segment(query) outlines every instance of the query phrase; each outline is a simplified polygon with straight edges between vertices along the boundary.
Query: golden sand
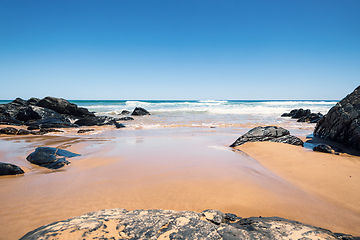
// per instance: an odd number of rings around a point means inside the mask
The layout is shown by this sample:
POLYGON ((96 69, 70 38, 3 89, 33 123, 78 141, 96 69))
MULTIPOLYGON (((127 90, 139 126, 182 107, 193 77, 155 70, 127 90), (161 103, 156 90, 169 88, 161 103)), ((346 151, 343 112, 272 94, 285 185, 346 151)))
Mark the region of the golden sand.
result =
POLYGON ((95 135, 67 136, 52 135, 48 136, 10 137, 0 139, 0 154, 2 161, 14 163, 25 169, 25 176, 0 176, 0 239, 18 239, 26 233, 40 226, 93 211, 112 208, 124 208, 128 210, 158 208, 162 209, 202 211, 211 208, 226 212, 230 212, 242 217, 259 216, 277 216, 299 221, 338 232, 360 235, 359 178, 360 174, 360 158, 346 155, 340 156, 312 152, 300 147, 275 143, 249 143, 235 149, 226 147, 236 139, 233 134, 223 134, 220 129, 210 132, 187 130, 174 134, 174 130, 137 130, 95 135), (57 171, 48 170, 29 163, 25 159, 37 146, 48 146, 57 147, 81 154, 83 156, 69 159, 71 164, 57 171))

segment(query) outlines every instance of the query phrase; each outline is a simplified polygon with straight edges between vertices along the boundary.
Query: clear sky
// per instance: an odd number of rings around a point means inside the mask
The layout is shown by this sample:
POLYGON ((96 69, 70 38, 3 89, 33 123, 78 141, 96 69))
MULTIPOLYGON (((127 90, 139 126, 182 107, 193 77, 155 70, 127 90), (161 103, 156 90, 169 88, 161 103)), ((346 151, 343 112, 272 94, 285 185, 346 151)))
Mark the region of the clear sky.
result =
POLYGON ((72 99, 265 99, 340 99, 360 85, 360 0, 354 0, 190 0, 47 0, 0 0, 0 67, 1 99, 8 99, 52 96, 72 99))

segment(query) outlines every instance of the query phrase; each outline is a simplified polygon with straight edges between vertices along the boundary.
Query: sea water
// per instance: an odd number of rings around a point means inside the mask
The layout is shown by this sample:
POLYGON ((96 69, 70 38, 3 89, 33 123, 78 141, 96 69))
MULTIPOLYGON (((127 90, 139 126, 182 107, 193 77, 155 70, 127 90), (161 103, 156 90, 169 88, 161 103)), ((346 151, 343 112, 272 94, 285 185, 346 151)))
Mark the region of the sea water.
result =
POLYGON ((312 112, 326 114, 331 107, 335 105, 338 101, 320 100, 271 100, 183 100, 179 101, 159 100, 148 100, 134 101, 118 100, 120 101, 108 100, 104 101, 98 100, 79 100, 77 101, 70 101, 80 106, 87 108, 92 111, 97 115, 106 115, 114 117, 122 117, 121 112, 124 110, 132 111, 136 107, 142 107, 149 111, 152 115, 141 117, 135 117, 135 121, 125 122, 130 127, 154 128, 173 127, 250 127, 257 125, 278 125, 290 128, 300 128, 313 126, 313 124, 298 123, 293 119, 281 117, 283 113, 299 108, 308 109, 312 112))
MULTIPOLYGON (((81 107, 85 107, 97 115, 105 115, 117 118, 124 117, 120 114, 124 110, 133 111, 135 107, 143 107, 152 114, 148 116, 134 117, 135 121, 128 121, 123 123, 131 129, 136 128, 196 127, 241 127, 248 128, 260 125, 276 125, 294 129, 314 128, 314 124, 303 123, 299 123, 294 119, 280 117, 284 113, 298 108, 308 109, 312 112, 326 114, 330 108, 336 104, 337 100, 137 100, 69 100, 81 107)), ((0 104, 8 103, 10 100, 1 100, 0 104)))

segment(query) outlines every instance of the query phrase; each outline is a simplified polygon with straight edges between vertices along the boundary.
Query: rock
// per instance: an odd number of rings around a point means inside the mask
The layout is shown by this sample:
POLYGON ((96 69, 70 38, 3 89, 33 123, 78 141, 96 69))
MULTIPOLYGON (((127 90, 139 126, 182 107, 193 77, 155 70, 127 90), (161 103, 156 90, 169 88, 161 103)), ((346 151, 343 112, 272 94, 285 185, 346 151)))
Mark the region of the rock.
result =
POLYGON ((117 121, 131 121, 135 119, 131 117, 121 117, 123 118, 118 118, 117 121))
POLYGON ((18 129, 10 127, 8 127, 0 129, 0 134, 15 135, 17 134, 18 130, 18 129))
POLYGON ((34 152, 28 155, 26 159, 31 163, 44 167, 51 169, 57 169, 69 164, 70 162, 66 160, 66 158, 70 158, 78 156, 81 154, 77 154, 61 149, 49 147, 37 147, 34 152))
POLYGON ((116 119, 112 117, 104 116, 87 116, 89 117, 82 118, 73 123, 79 126, 94 126, 111 125, 115 125, 116 119))
POLYGON ((306 116, 304 116, 298 119, 297 122, 301 122, 316 123, 323 117, 323 114, 319 113, 312 113, 306 116))
POLYGON ((27 105, 37 105, 35 104, 41 100, 37 98, 36 98, 29 98, 31 99, 27 100, 27 105))
POLYGON ((121 115, 129 115, 131 112, 127 110, 122 110, 121 115))
POLYGON ((326 153, 334 154, 339 155, 339 153, 343 152, 342 149, 335 147, 325 144, 318 144, 320 145, 316 145, 313 149, 313 151, 316 151, 326 153))
POLYGON ((80 131, 79 129, 77 133, 84 133, 92 131, 94 131, 94 129, 80 129, 80 131))
POLYGON ((136 107, 133 111, 131 115, 140 116, 146 115, 150 115, 150 113, 146 110, 145 109, 140 107, 136 107))
POLYGON ((275 217, 267 217, 259 218, 255 217, 242 219, 237 217, 233 222, 228 222, 224 221, 225 214, 216 210, 207 210, 201 213, 186 211, 178 212, 178 211, 154 209, 150 210, 140 210, 128 211, 124 209, 109 209, 100 211, 89 213, 66 220, 52 223, 38 228, 29 232, 21 238, 21 240, 42 239, 78 239, 81 235, 81 239, 195 239, 275 239, 341 239, 345 237, 348 239, 354 239, 351 235, 335 234, 328 230, 281 218, 275 217), (206 214, 210 216, 208 220, 206 214))
POLYGON ((50 128, 65 128, 78 127, 78 125, 70 123, 70 122, 68 119, 64 118, 45 118, 47 119, 35 120, 31 120, 25 123, 25 124, 29 126, 28 129, 28 130, 32 130, 50 128))
POLYGON ((348 95, 334 106, 329 111, 317 124, 314 131, 314 136, 325 139, 337 142, 358 150, 360 150, 360 86, 358 86, 352 93, 348 95))
POLYGON ((5 175, 12 175, 23 174, 24 172, 21 168, 15 165, 8 163, 6 163, 0 162, 0 176, 5 175))
POLYGON ((301 108, 297 110, 291 117, 291 118, 298 119, 300 118, 308 115, 312 113, 311 112, 310 109, 307 109, 305 110, 301 108))
POLYGON ((229 146, 231 147, 235 147, 243 144, 247 142, 251 142, 268 141, 275 142, 286 143, 294 145, 299 145, 303 146, 303 141, 300 139, 294 136, 290 135, 289 131, 283 128, 274 126, 260 127, 261 126, 254 128, 249 131, 237 139, 234 143, 229 146))
POLYGON ((126 126, 124 124, 115 122, 116 129, 117 128, 125 128, 126 126))

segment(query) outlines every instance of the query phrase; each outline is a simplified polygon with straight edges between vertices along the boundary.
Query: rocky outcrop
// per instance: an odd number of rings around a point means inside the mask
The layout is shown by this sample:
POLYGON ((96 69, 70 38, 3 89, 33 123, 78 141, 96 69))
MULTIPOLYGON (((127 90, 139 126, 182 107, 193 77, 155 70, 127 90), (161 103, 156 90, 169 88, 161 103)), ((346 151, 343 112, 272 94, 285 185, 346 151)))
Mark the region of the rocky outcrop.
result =
POLYGON ((314 136, 325 139, 341 143, 355 149, 360 150, 360 85, 352 93, 348 95, 334 106, 329 111, 317 124, 314 131, 314 136))
MULTIPOLYGON (((46 97, 42 99, 32 98, 26 101, 20 98, 18 98, 7 104, 0 104, 0 124, 23 125, 27 125, 29 130, 38 130, 52 128, 69 128, 83 126, 91 126, 112 125, 119 126, 116 121, 121 120, 109 116, 95 116, 94 113, 90 112, 85 108, 79 107, 75 104, 71 103, 64 99, 51 97, 46 97)), ((145 109, 134 110, 135 114, 144 114, 145 109)), ((134 120, 130 116, 122 119, 123 121, 134 120)))
POLYGON ((136 107, 133 111, 131 115, 138 116, 150 115, 150 113, 145 109, 140 107, 136 107))
POLYGON ((169 210, 161 210, 157 209, 149 210, 140 210, 128 211, 124 209, 111 209, 89 213, 70 219, 49 224, 36 229, 28 233, 21 238, 22 240, 41 239, 190 239, 194 240, 199 239, 273 239, 356 239, 349 235, 336 234, 324 229, 277 217, 263 217, 242 218, 232 214, 225 214, 217 210, 207 210, 200 213, 188 211, 181 212, 169 210))
POLYGON ((294 109, 287 113, 282 114, 281 117, 290 117, 294 119, 298 119, 297 122, 301 122, 316 123, 323 117, 323 114, 319 113, 311 113, 311 111, 312 110, 308 109, 305 110, 301 108, 299 109, 294 109))
POLYGON ((6 163, 0 162, 0 176, 5 175, 12 175, 23 174, 24 172, 21 168, 15 165, 8 163, 6 163))
POLYGON ((229 146, 231 147, 235 147, 243 144, 249 142, 259 142, 266 141, 284 143, 303 146, 303 141, 295 136, 291 135, 289 131, 281 127, 274 126, 260 127, 261 126, 254 128, 249 131, 237 139, 234 143, 229 146))
POLYGON ((71 163, 65 158, 70 158, 78 156, 81 154, 77 154, 61 149, 49 147, 38 147, 34 152, 28 155, 26 159, 31 163, 44 167, 51 169, 57 169, 69 164, 71 163))

